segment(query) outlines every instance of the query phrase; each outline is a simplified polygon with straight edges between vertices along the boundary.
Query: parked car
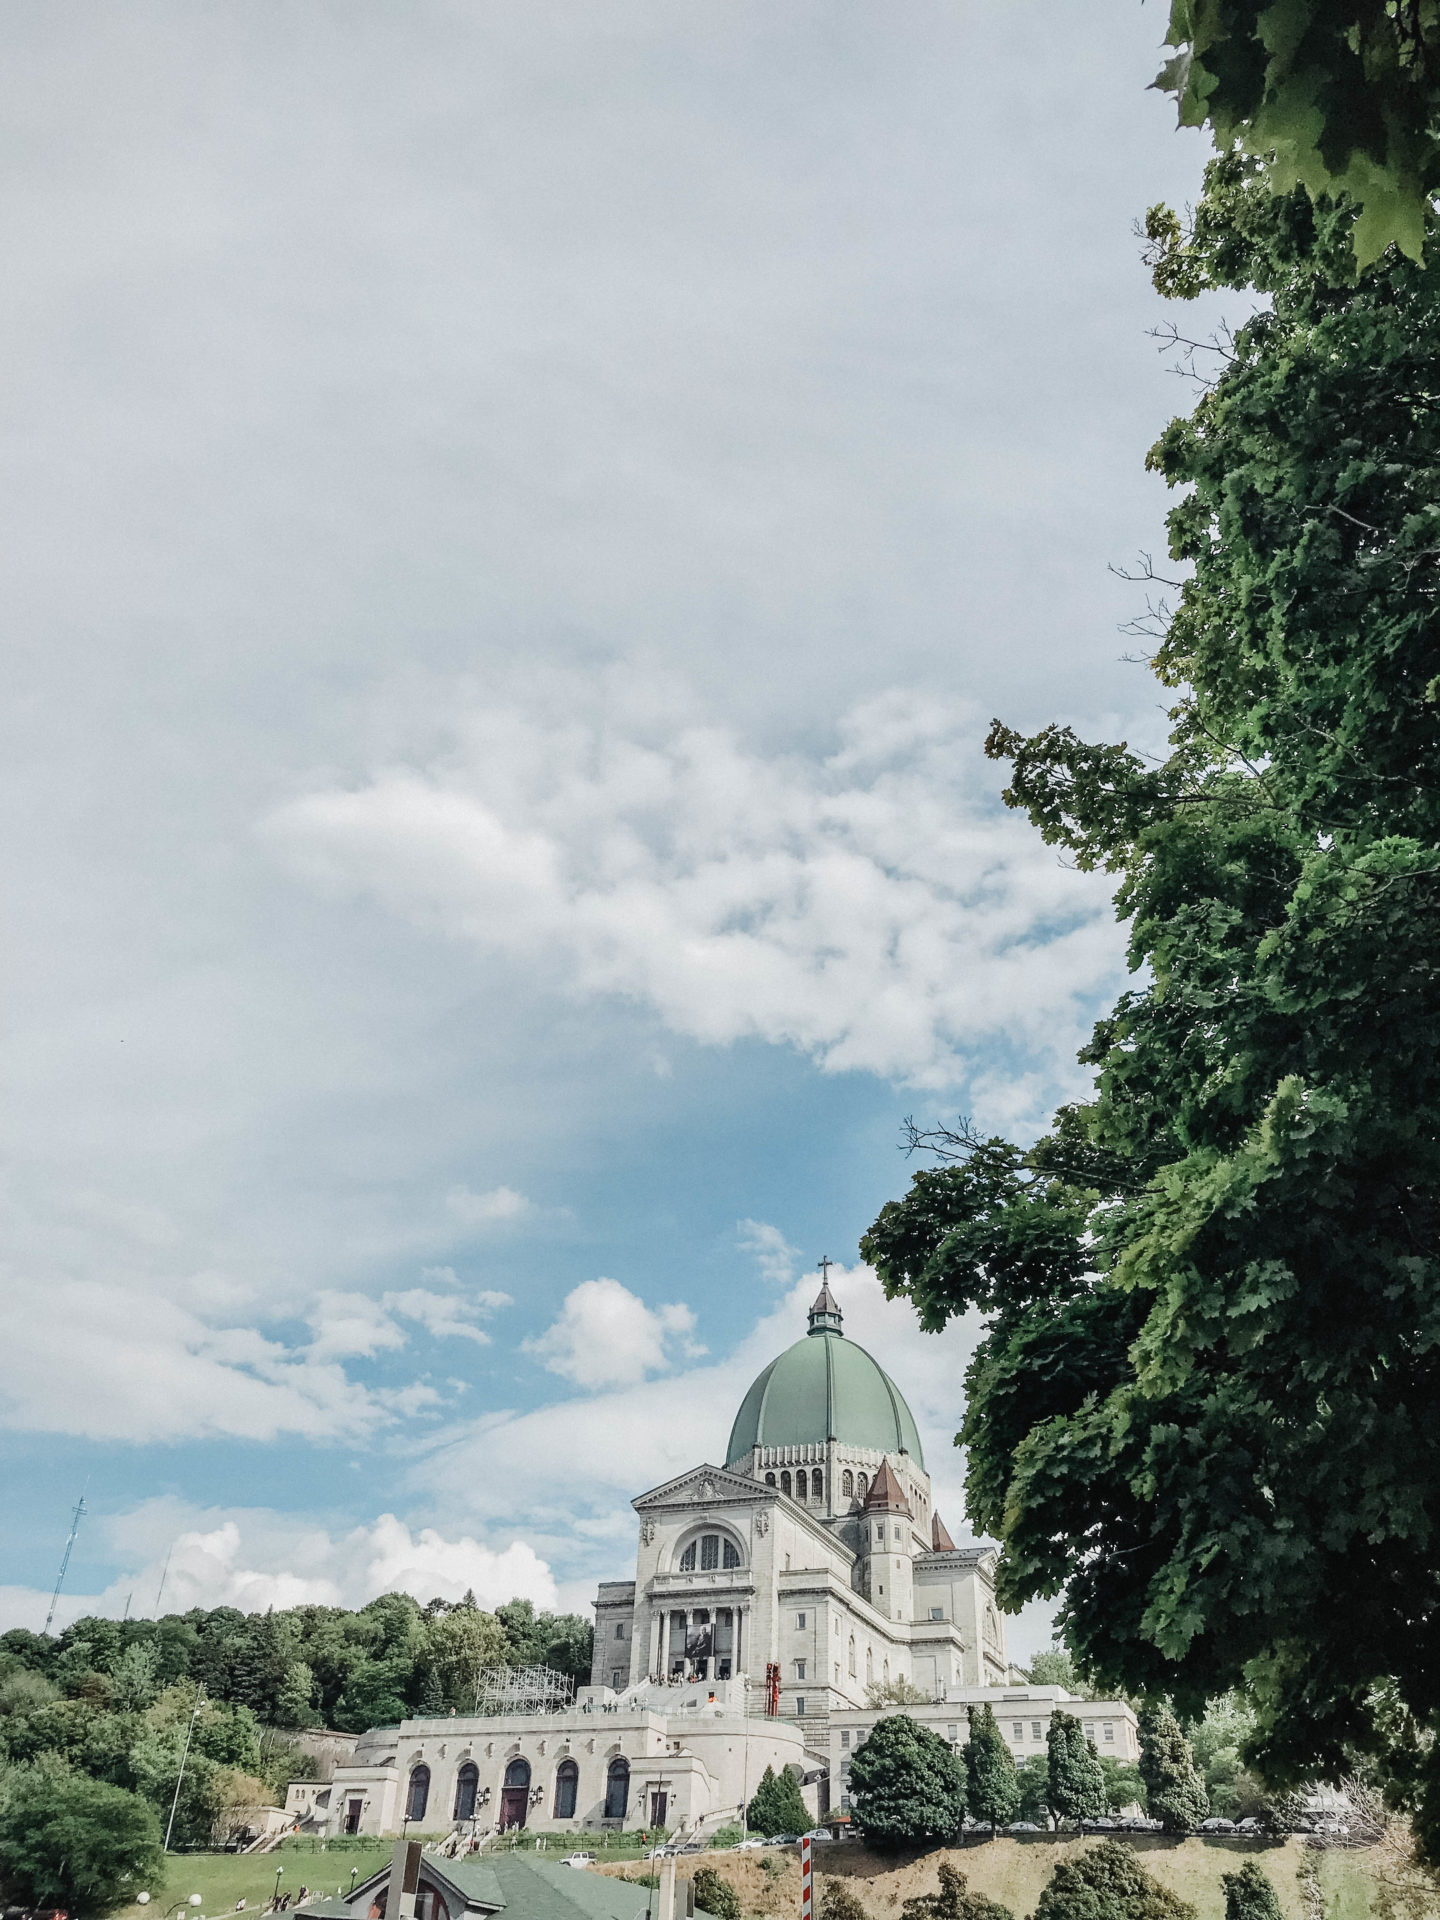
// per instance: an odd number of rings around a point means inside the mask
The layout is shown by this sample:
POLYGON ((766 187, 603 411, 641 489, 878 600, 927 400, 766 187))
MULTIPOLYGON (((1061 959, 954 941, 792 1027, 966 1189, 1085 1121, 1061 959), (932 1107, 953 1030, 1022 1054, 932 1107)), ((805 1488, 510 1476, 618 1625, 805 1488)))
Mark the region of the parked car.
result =
POLYGON ((751 1837, 743 1840, 737 1844, 736 1850, 755 1850, 763 1848, 767 1843, 763 1838, 751 1837))
POLYGON ((1211 1816, 1200 1823, 1199 1831, 1206 1833, 1229 1833, 1235 1830, 1234 1823, 1228 1819, 1216 1816, 1211 1816))
POLYGON ((1037 1832, 1041 1830, 1036 1824, 1025 1821, 1011 1822, 1006 1831, 1014 1833, 1026 1833, 1037 1832))
POLYGON ((780 1834, 769 1837, 764 1844, 768 1846, 774 1846, 798 1844, 800 1838, 799 1834, 780 1834))
POLYGON ((706 1851, 705 1843, 698 1841, 691 1841, 678 1846, 672 1850, 678 1854, 686 1855, 701 1853, 706 1851))
POLYGON ((814 1843, 833 1843, 834 1837, 828 1829, 821 1827, 809 1831, 803 1837, 814 1843))
POLYGON ((595 1862, 595 1855, 590 1852, 573 1852, 559 1861, 561 1866, 577 1869, 587 1868, 595 1862))

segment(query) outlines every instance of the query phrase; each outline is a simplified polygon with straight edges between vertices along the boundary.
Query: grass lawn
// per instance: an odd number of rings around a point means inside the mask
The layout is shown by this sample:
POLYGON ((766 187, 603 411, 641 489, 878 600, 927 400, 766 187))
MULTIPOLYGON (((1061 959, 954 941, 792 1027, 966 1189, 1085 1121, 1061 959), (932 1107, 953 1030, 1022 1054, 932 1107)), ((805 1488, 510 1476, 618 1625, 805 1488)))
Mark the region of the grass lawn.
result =
POLYGON ((358 1867, 357 1878, 365 1878, 386 1862, 393 1850, 393 1839, 361 1850, 352 1841, 346 1851, 311 1852, 309 1842, 288 1843, 268 1855, 189 1853, 170 1856, 164 1887, 151 1887, 152 1900, 148 1907, 132 1905, 122 1910, 120 1920, 162 1920, 166 1909, 198 1892, 201 1896, 201 1907, 186 1911, 214 1920, 214 1916, 232 1914, 243 1897, 248 1913, 267 1905, 276 1884, 276 1867, 284 1867, 280 1880, 281 1891, 297 1892, 302 1885, 333 1897, 337 1887, 349 1887, 351 1867, 358 1867))

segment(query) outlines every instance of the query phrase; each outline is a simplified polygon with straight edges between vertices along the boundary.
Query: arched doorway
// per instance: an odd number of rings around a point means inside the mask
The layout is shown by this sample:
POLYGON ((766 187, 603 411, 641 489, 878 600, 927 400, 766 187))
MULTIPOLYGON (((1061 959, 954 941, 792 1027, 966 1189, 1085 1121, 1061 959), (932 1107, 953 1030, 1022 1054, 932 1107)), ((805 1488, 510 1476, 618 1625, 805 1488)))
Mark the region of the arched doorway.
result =
POLYGON ((604 1818, 624 1820, 628 1806, 629 1766, 625 1758, 616 1758, 611 1762, 607 1771, 607 1787, 604 1811, 604 1818))
POLYGON ((461 1766, 457 1775, 453 1817, 456 1822, 472 1820, 475 1813, 478 1784, 478 1768, 472 1761, 461 1766))
POLYGON ((522 1758, 515 1758, 506 1766, 501 1796, 500 1829, 521 1828, 525 1826, 528 1814, 531 1771, 528 1761, 522 1758))
POLYGON ((423 1819, 427 1810, 431 1776, 429 1767, 423 1763, 414 1767, 410 1775, 406 1803, 405 1818, 407 1822, 417 1822, 423 1819))
POLYGON ((557 1769, 555 1788, 554 1817, 562 1819, 574 1818, 576 1812, 579 1774, 578 1764, 573 1760, 564 1760, 557 1769))

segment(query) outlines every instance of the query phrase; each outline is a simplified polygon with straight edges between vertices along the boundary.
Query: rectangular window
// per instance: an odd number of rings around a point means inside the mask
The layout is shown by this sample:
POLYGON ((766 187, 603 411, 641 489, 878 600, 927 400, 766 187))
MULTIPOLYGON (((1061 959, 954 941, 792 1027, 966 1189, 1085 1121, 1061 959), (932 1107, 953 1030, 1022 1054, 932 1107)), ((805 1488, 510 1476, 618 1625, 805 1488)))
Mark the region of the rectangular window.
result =
POLYGON ((615 1639, 618 1641, 624 1639, 624 1628, 623 1624, 617 1624, 615 1631, 615 1639))
POLYGON ((942 1621, 944 1618, 944 1611, 942 1607, 931 1607, 929 1616, 932 1621, 942 1621))
POLYGON ((947 1727, 947 1738, 953 1746, 958 1742, 958 1724, 949 1724, 947 1727))
POLYGON ((711 1535, 702 1537, 700 1564, 702 1570, 716 1570, 719 1565, 719 1536, 711 1535))
POLYGON ((800 1630, 805 1630, 807 1623, 807 1614, 804 1612, 799 1612, 796 1617, 796 1627, 800 1630))
POLYGON ((1015 1742, 1019 1742, 1023 1741, 1024 1735, 1024 1727, 1022 1722, 1017 1721, 1012 1724, 1012 1737, 1015 1742))
POLYGON ((846 1811, 850 1810, 851 1804, 851 1799, 849 1793, 842 1793, 841 1800, 841 1808, 846 1811))
POLYGON ((620 1690, 623 1683, 623 1674, 621 1669, 612 1670, 612 1688, 615 1690, 620 1690))
POLYGON ((798 1717, 804 1717, 806 1711, 805 1696, 797 1696, 796 1701, 796 1713, 798 1717))
POLYGON ((1033 1740, 1038 1742, 1044 1738, 1043 1726, 1041 1722, 1036 1721, 1031 1723, 1031 1736, 1033 1740))
POLYGON ((795 1663, 795 1678, 798 1680, 806 1680, 806 1662, 798 1659, 795 1663))
POLYGON ((1103 1723, 1103 1737, 1106 1742, 1114 1742, 1114 1728, 1113 1723, 1103 1723))
POLYGON ((840 1742, 842 1749, 850 1747, 851 1735, 848 1730, 842 1730, 840 1737, 840 1742))
POLYGON ((1096 1734, 1095 1723, 1084 1723, 1083 1731, 1086 1739, 1093 1747, 1096 1743, 1096 1734))

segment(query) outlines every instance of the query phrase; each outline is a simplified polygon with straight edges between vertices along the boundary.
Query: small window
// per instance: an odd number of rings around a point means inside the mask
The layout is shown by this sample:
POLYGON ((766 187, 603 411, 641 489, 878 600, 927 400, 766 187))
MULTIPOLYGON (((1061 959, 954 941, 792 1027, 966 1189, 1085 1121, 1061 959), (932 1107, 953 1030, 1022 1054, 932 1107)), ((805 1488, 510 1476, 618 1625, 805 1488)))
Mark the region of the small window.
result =
POLYGON ((696 1543, 692 1542, 684 1551, 680 1557, 679 1569, 684 1572, 695 1571, 697 1552, 696 1543))
POLYGON ((838 1685, 841 1675, 840 1665, 838 1661, 834 1663, 834 1680, 838 1685))
POLYGON ((703 1538, 701 1543, 700 1566, 702 1570, 716 1570, 719 1565, 719 1537, 715 1535, 708 1535, 703 1538))
POLYGON ((726 1538, 723 1542, 723 1566, 727 1569, 739 1568, 741 1561, 740 1551, 732 1541, 726 1538))
POLYGON ((812 1472, 811 1480, 812 1498, 817 1502, 823 1499, 823 1474, 821 1470, 817 1469, 812 1472))
POLYGON ((845 1470, 842 1477, 842 1497, 847 1498, 853 1498, 855 1489, 855 1483, 853 1471, 845 1470))
POLYGON ((802 1681, 806 1679, 806 1661, 802 1659, 795 1662, 795 1678, 802 1681))
POLYGON ((1114 1742, 1114 1728, 1113 1723, 1103 1723, 1103 1739, 1107 1742, 1114 1742))
POLYGON ((1096 1729, 1094 1723, 1084 1723, 1084 1731, 1085 1737, 1092 1747, 1096 1744, 1096 1729))
POLYGON ((1024 1727, 1023 1722, 1015 1721, 1012 1725, 1012 1738, 1017 1743, 1023 1741, 1024 1735, 1024 1727))
POLYGON ((625 1636, 625 1632, 623 1624, 617 1624, 615 1631, 615 1640, 623 1640, 625 1636))
POLYGON ((846 1792, 841 1795, 841 1806, 842 1810, 847 1811, 851 1809, 851 1798, 850 1793, 846 1792))
POLYGON ((860 1472, 857 1476, 856 1488, 857 1496, 862 1501, 866 1498, 868 1491, 868 1478, 864 1472, 860 1472))
POLYGON ((949 1724, 947 1727, 947 1738, 953 1747, 958 1741, 958 1724, 949 1724))
POLYGON ((612 1672, 612 1689, 617 1691, 621 1690, 623 1683, 623 1671, 615 1668, 612 1672))
POLYGON ((776 1476, 774 1472, 767 1472, 765 1478, 765 1484, 772 1489, 776 1487, 776 1476))
POLYGON ((806 1710, 805 1696, 797 1696, 796 1701, 796 1713, 798 1717, 804 1717, 806 1710))
POLYGON ((801 1501, 805 1501, 808 1497, 808 1485, 806 1469, 799 1469, 796 1475, 796 1498, 801 1501))
POLYGON ((807 1625, 807 1615, 804 1611, 797 1613, 796 1620, 796 1628, 803 1631, 807 1625))
POLYGON ((1043 1724, 1039 1721, 1035 1721, 1031 1723, 1031 1739, 1037 1742, 1041 1741, 1044 1737, 1043 1724))
POLYGON ((943 1621, 944 1617, 944 1612, 943 1607, 932 1607, 929 1612, 929 1616, 932 1621, 943 1621))
POLYGON ((792 1493, 791 1473, 783 1469, 780 1476, 781 1488, 782 1493, 788 1496, 792 1493))
POLYGON ((857 1663, 856 1644, 853 1634, 848 1641, 848 1673, 853 1677, 857 1675, 857 1663))
POLYGON ((848 1749, 850 1745, 851 1735, 848 1730, 842 1730, 840 1737, 840 1744, 843 1749, 848 1749))

